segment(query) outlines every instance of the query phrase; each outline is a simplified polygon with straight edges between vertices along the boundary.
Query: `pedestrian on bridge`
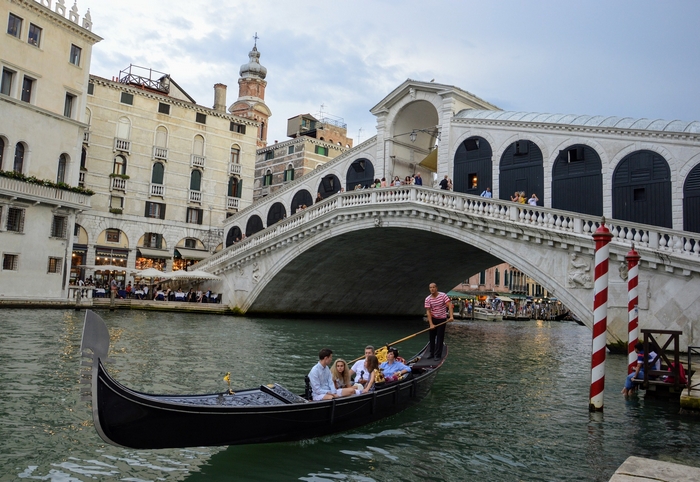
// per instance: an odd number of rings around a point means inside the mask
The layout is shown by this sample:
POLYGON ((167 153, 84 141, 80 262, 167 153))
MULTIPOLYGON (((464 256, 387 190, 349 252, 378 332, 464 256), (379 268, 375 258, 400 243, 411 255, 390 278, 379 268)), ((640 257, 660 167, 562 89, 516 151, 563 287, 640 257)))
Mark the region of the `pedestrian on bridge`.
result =
POLYGON ((439 292, 436 284, 432 282, 429 286, 430 295, 425 300, 425 304, 427 319, 430 327, 429 334, 429 348, 430 354, 427 359, 435 358, 436 359, 442 359, 446 321, 454 321, 453 312, 454 307, 450 299, 445 293, 439 292), (449 319, 446 313, 449 308, 449 319))
POLYGON ((481 193, 481 197, 490 198, 492 198, 492 193, 490 187, 488 187, 481 193))

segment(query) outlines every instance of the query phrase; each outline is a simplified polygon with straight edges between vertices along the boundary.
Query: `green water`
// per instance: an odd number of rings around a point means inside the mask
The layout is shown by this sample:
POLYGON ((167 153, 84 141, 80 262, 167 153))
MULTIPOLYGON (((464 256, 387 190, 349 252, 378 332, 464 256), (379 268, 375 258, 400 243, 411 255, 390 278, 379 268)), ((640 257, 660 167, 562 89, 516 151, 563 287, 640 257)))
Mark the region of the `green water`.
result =
MULTIPOLYGON (((78 381, 79 347, 84 312, 2 310, 0 328, 0 480, 111 481, 181 480, 311 481, 608 480, 617 467, 630 455, 700 466, 700 420, 678 416, 678 405, 635 399, 625 400, 619 395, 625 372, 625 356, 608 356, 605 414, 590 415, 587 411, 591 336, 589 329, 574 324, 551 322, 456 323, 448 327, 449 358, 437 378, 431 394, 422 404, 389 419, 345 433, 304 442, 235 447, 139 451, 105 445, 94 430, 87 402, 80 402, 78 381)), ((230 370, 234 388, 276 381, 299 392, 303 387, 303 377, 314 364, 320 347, 331 346, 335 357, 352 358, 360 356, 366 343, 380 344, 397 340, 424 327, 422 320, 394 321, 267 319, 120 311, 101 313, 111 331, 113 364, 107 367, 119 381, 135 389, 159 393, 188 393, 224 390, 223 374, 230 370)), ((406 356, 417 351, 426 340, 422 336, 399 345, 406 356)))

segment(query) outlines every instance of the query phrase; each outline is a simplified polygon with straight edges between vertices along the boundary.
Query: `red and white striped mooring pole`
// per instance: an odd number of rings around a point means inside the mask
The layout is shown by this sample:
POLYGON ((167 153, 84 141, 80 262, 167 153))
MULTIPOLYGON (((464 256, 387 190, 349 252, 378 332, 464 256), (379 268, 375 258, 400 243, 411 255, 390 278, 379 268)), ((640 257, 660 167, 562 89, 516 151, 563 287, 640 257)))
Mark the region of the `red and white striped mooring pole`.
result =
POLYGON ((603 407, 605 372, 606 344, 607 318, 609 247, 612 235, 605 225, 605 218, 603 218, 600 226, 593 235, 595 243, 595 271, 594 294, 594 316, 592 350, 591 379, 589 411, 603 411, 603 407))
POLYGON ((635 344, 638 342, 639 335, 638 322, 638 295, 637 291, 638 283, 638 264, 641 256, 634 250, 634 244, 632 244, 631 249, 625 258, 628 264, 628 374, 632 373, 637 363, 637 356, 634 349, 635 344))

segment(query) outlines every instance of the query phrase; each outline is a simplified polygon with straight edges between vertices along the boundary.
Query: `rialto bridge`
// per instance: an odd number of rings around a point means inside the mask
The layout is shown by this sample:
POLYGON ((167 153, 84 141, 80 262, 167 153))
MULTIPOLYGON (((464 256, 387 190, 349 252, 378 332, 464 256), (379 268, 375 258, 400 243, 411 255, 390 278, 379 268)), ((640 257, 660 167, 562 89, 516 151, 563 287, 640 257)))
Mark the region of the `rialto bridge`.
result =
MULTIPOLYGON (((223 277, 221 288, 226 304, 248 313, 279 313, 397 315, 421 313, 428 282, 434 281, 446 288, 456 285, 468 273, 475 273, 504 260, 536 279, 588 324, 592 323, 594 242, 591 236, 601 221, 600 217, 531 206, 428 188, 412 186, 347 192, 336 195, 299 212, 201 262, 198 267, 223 277)), ((626 338, 627 304, 624 259, 633 241, 640 256, 639 318, 642 327, 684 330, 683 344, 693 343, 693 327, 700 310, 700 236, 668 229, 609 220, 606 224, 612 232, 610 271, 609 333, 612 340, 626 338)))
POLYGON ((377 135, 225 220, 225 249, 198 266, 223 276, 224 302, 246 313, 420 314, 427 284, 433 280, 446 290, 471 275, 503 261, 534 278, 590 325, 592 318, 593 241, 591 235, 604 215, 615 236, 611 247, 610 338, 626 339, 626 282, 618 270, 633 241, 642 258, 640 277, 640 326, 684 330, 684 344, 693 340, 693 323, 700 312, 698 274, 700 227, 700 123, 626 118, 505 112, 457 87, 407 80, 370 110, 377 118, 377 135), (376 178, 401 177, 421 172, 425 186, 353 190, 370 184, 376 178), (538 195, 540 202, 536 209, 509 202, 514 190, 538 195), (454 192, 432 189, 445 174, 454 180, 454 192), (477 197, 487 186, 493 190, 493 200, 477 197), (311 205, 316 193, 321 193, 325 201, 311 205))

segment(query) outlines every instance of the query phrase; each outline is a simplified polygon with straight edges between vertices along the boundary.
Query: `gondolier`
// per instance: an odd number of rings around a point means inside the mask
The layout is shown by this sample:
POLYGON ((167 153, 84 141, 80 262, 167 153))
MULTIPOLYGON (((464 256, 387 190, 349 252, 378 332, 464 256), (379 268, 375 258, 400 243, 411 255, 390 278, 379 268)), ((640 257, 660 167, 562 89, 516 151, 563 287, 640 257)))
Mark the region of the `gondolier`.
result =
POLYGON ((429 350, 430 354, 428 358, 433 358, 438 359, 442 358, 442 352, 444 339, 445 327, 444 321, 454 321, 453 314, 453 305, 450 299, 445 293, 439 292, 436 284, 432 282, 429 286, 430 294, 425 300, 425 304, 427 319, 430 327, 429 334, 429 350), (447 315, 447 309, 449 309, 449 318, 447 315))

